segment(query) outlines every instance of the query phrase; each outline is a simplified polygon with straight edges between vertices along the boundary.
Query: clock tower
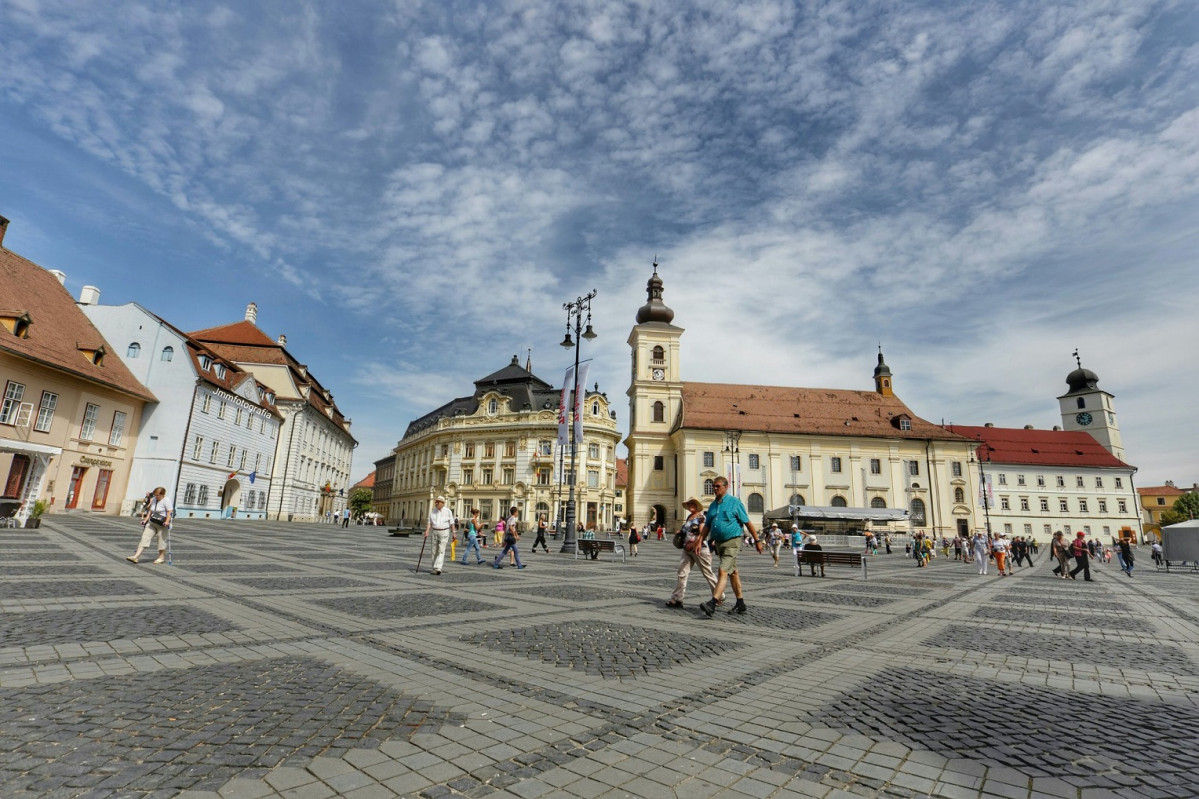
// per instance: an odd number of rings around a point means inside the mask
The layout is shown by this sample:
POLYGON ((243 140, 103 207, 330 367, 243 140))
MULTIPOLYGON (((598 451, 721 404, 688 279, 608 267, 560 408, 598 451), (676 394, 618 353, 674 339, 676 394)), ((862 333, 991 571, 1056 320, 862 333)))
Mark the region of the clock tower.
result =
POLYGON ((1063 429, 1070 431, 1083 431, 1088 433, 1117 458, 1123 461, 1125 457, 1113 401, 1113 395, 1098 388, 1098 376, 1092 371, 1082 367, 1077 350, 1073 353, 1078 367, 1065 378, 1070 391, 1058 398, 1063 421, 1063 429))
POLYGON ((680 338, 684 330, 672 324, 674 312, 662 302, 663 283, 655 261, 653 273, 647 284, 647 303, 638 310, 628 341, 631 351, 629 434, 625 442, 628 450, 628 483, 627 514, 638 527, 645 526, 655 514, 660 522, 669 525, 677 518, 679 499, 676 495, 676 454, 671 432, 681 413, 682 386, 680 364, 680 338))

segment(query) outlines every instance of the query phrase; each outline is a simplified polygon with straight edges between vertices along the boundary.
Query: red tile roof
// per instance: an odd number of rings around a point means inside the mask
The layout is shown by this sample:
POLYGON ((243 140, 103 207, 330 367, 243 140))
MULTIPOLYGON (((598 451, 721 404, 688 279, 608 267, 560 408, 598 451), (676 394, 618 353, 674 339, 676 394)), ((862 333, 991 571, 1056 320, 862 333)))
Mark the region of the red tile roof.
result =
POLYGON ((1186 490, 1178 488, 1174 486, 1158 486, 1154 487, 1143 487, 1137 488, 1137 492, 1143 496, 1181 496, 1189 492, 1186 490))
POLYGON ((918 417, 897 397, 885 397, 872 391, 685 382, 682 390, 683 408, 678 427, 694 429, 727 430, 885 438, 956 440, 961 436, 918 417), (907 418, 911 424, 911 430, 900 430, 901 418, 907 418))
POLYGON ((627 488, 628 482, 628 475, 627 460, 618 458, 616 461, 615 484, 615 488, 627 488))
POLYGON ((354 484, 351 488, 351 490, 357 488, 372 488, 375 484, 376 471, 372 470, 369 474, 360 481, 354 484))
POLYGON ((108 387, 142 400, 157 402, 156 396, 138 381, 121 360, 120 356, 81 310, 56 277, 35 263, 0 246, 0 296, 5 306, 14 310, 13 315, 28 314, 30 321, 27 337, 21 338, 0 327, 0 349, 12 354, 108 387), (95 364, 80 350, 95 350, 102 346, 107 352, 100 365, 95 364))
POLYGON ((984 442, 978 449, 980 459, 1001 463, 1054 466, 1133 468, 1114 456, 1088 433, 1080 431, 1065 431, 977 426, 948 425, 947 429, 969 438, 984 442))
POLYGON ((194 332, 190 334, 197 339, 208 342, 261 347, 279 347, 278 343, 270 339, 254 324, 246 319, 235 323, 214 327, 194 332))

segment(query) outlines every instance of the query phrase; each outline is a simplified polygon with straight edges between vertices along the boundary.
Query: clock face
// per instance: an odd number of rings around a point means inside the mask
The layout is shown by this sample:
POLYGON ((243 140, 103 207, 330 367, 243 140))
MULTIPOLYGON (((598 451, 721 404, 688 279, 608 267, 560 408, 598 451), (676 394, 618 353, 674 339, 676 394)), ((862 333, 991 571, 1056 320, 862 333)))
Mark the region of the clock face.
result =
POLYGON ((1076 415, 1076 422, 1080 425, 1086 426, 1092 423, 1093 419, 1092 415, 1087 412, 1081 412, 1076 415))
POLYGON ((661 381, 665 379, 664 369, 657 368, 652 371, 652 379, 657 381, 661 381))

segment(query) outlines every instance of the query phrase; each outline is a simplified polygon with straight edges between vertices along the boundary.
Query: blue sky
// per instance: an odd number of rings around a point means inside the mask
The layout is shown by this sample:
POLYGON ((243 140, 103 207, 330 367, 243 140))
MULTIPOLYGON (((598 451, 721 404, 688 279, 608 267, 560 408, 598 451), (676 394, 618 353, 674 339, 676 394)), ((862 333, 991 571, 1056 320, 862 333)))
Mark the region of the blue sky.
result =
POLYGON ((356 479, 392 447, 408 423, 532 347, 534 372, 558 385, 565 365, 563 303, 596 287, 592 375, 627 420, 628 337, 655 254, 683 337, 683 379, 866 389, 881 340, 900 396, 925 419, 970 424, 1053 426, 1075 347, 1115 398, 1126 449, 1140 485, 1199 481, 1199 371, 1190 366, 1199 336, 1199 6, 1189 2, 619 2, 277 2, 153 4, 8 0, 0 6, 0 213, 12 219, 7 247, 68 275, 67 288, 97 285, 106 304, 137 300, 186 330, 238 321, 250 300, 259 303, 259 325, 310 366, 354 422, 356 479))

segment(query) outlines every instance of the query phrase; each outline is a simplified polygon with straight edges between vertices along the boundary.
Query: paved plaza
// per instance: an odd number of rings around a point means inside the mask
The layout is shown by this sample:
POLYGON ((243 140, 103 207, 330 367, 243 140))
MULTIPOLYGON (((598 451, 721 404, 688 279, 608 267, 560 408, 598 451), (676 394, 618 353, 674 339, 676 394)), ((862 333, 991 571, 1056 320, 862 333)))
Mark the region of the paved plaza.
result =
POLYGON ((940 558, 923 570, 899 555, 873 557, 867 582, 854 569, 829 567, 827 579, 800 578, 752 552, 743 558, 748 615, 700 614, 705 584, 694 574, 684 610, 666 608, 679 553, 668 542, 646 541, 627 563, 522 552, 527 570, 451 563, 441 577, 414 572, 421 539, 388 537, 384 529, 237 521, 180 521, 173 537, 173 565, 128 564, 139 531, 133 519, 48 516, 38 530, 0 530, 0 797, 138 796, 245 799, 260 797, 710 797, 876 796, 997 797, 1193 797, 1199 794, 1199 575, 1155 573, 1144 549, 1133 580, 1102 564, 1093 583, 1055 580, 1042 560, 1008 578, 978 576, 973 567, 940 558))

